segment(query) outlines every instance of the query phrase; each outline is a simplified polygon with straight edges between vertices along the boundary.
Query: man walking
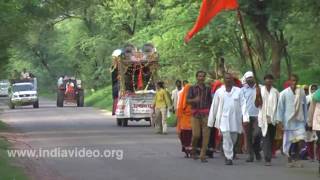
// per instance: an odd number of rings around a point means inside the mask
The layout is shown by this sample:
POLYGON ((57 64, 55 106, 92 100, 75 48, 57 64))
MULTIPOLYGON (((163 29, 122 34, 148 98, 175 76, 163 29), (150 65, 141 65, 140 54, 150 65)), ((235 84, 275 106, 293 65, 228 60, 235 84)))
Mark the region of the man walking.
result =
MULTIPOLYGON (((210 110, 208 122, 208 126, 211 127, 215 126, 222 134, 223 140, 223 152, 225 156, 226 165, 231 165, 233 164, 232 160, 234 156, 234 147, 236 143, 238 136, 242 130, 242 121, 241 116, 242 112, 241 108, 244 104, 241 100, 240 92, 241 92, 240 88, 234 86, 234 83, 232 75, 226 72, 224 79, 225 85, 224 85, 216 91, 210 110)), ((247 112, 242 116, 248 116, 247 112)))
POLYGON ((172 101, 173 105, 173 113, 175 113, 177 109, 177 108, 179 93, 182 89, 182 85, 180 80, 177 80, 175 84, 176 86, 176 88, 172 91, 171 96, 172 101))
POLYGON ((267 166, 271 166, 272 152, 273 142, 275 137, 276 127, 276 114, 279 95, 279 94, 278 90, 273 87, 273 83, 274 77, 270 74, 268 74, 264 76, 265 86, 262 86, 260 91, 257 92, 256 103, 256 105, 259 109, 258 120, 258 124, 261 129, 263 138, 263 150, 265 161, 265 165, 267 166), (257 100, 261 100, 258 103, 257 100))
POLYGON ((171 101, 166 90, 165 91, 164 82, 161 81, 157 83, 157 89, 154 101, 154 105, 155 111, 154 109, 155 117, 155 125, 158 134, 167 134, 167 111, 170 107, 171 109, 171 101))
POLYGON ((249 155, 248 160, 247 158, 246 162, 253 162, 254 160, 254 154, 255 156, 257 161, 261 161, 261 156, 260 152, 261 148, 260 146, 261 138, 261 131, 259 127, 258 126, 258 117, 259 109, 255 106, 256 92, 256 84, 253 73, 250 71, 246 73, 245 72, 244 79, 246 83, 241 89, 241 101, 245 103, 245 105, 243 109, 243 112, 247 111, 249 115, 249 119, 244 119, 245 126, 247 139, 247 148, 249 155))
POLYGON ((284 153, 288 156, 288 167, 302 167, 302 164, 298 163, 300 150, 302 149, 306 135, 305 127, 307 120, 307 109, 306 96, 303 89, 297 87, 298 79, 298 75, 291 75, 290 79, 291 81, 291 85, 280 93, 279 102, 278 101, 277 121, 282 122, 284 132, 283 141, 283 149, 284 153), (290 148, 292 148, 293 152, 290 152, 290 148))
POLYGON ((191 155, 193 159, 197 159, 196 150, 198 143, 199 140, 201 136, 201 131, 202 133, 202 145, 200 155, 201 162, 207 162, 206 157, 206 152, 209 139, 209 134, 210 134, 208 126, 207 127, 209 111, 212 99, 211 98, 211 90, 209 86, 208 88, 205 84, 206 73, 203 71, 198 71, 196 74, 197 82, 195 85, 190 88, 187 99, 187 103, 191 105, 192 119, 191 117, 192 129, 192 150, 191 155))

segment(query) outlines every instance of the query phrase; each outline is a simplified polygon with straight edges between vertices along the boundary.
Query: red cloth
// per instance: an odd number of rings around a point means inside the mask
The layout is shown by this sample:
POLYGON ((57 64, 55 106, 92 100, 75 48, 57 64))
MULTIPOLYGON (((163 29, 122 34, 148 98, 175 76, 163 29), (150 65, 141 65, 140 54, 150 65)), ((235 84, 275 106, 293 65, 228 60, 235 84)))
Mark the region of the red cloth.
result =
POLYGON ((234 77, 234 82, 236 87, 242 88, 242 83, 239 79, 235 78, 234 77))
POLYGON ((143 89, 143 79, 142 70, 143 72, 142 67, 139 71, 138 80, 137 84, 137 88, 140 90, 143 89))
POLYGON ((307 148, 308 156, 312 161, 314 158, 314 142, 307 142, 306 144, 307 148))
POLYGON ((288 80, 284 82, 283 87, 285 89, 291 86, 291 80, 288 80))
POLYGON ((219 80, 216 80, 213 84, 212 82, 211 90, 211 94, 214 94, 218 89, 219 88, 224 84, 219 80))
POLYGON ((74 87, 70 84, 69 83, 66 87, 65 95, 66 94, 73 94, 74 92, 74 87))
MULTIPOLYGON (((225 84, 219 80, 216 80, 213 84, 212 82, 211 89, 211 94, 213 94, 223 85, 225 84)), ((241 88, 242 86, 242 84, 240 80, 236 78, 234 78, 234 83, 236 84, 233 84, 237 87, 241 88)))
POLYGON ((191 31, 188 32, 185 38, 185 41, 186 43, 190 41, 193 36, 203 28, 220 12, 224 10, 231 10, 236 9, 238 8, 238 4, 237 0, 203 0, 199 15, 197 20, 194 26, 191 31))

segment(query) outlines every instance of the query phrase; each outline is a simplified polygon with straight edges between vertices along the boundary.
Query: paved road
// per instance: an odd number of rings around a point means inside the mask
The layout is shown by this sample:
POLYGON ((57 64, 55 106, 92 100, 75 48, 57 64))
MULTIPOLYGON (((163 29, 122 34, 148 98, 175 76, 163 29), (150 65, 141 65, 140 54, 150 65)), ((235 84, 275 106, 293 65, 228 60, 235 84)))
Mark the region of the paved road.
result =
POLYGON ((26 170, 35 179, 44 180, 48 179, 89 180, 192 180, 196 179, 201 180, 215 179, 218 180, 229 180, 233 179, 242 180, 270 180, 268 179, 312 180, 319 179, 316 174, 317 163, 306 162, 304 169, 289 169, 285 167, 285 160, 280 156, 274 160, 274 166, 270 167, 265 167, 262 162, 249 164, 245 163, 245 157, 241 155, 239 160, 235 161, 235 165, 231 167, 225 166, 223 158, 219 155, 205 164, 189 159, 185 159, 180 151, 180 145, 173 128, 171 128, 168 135, 156 135, 151 128, 147 127, 148 123, 143 122, 132 124, 125 128, 117 127, 114 119, 109 113, 91 108, 78 108, 74 107, 56 108, 53 102, 45 100, 40 100, 40 109, 33 109, 30 107, 18 108, 14 110, 4 109, 0 117, 13 128, 15 132, 8 134, 18 140, 16 144, 16 148, 51 149, 57 147, 64 149, 82 148, 103 150, 106 149, 115 150, 122 149, 124 153, 123 160, 99 158, 22 158, 18 161, 26 166, 26 170))

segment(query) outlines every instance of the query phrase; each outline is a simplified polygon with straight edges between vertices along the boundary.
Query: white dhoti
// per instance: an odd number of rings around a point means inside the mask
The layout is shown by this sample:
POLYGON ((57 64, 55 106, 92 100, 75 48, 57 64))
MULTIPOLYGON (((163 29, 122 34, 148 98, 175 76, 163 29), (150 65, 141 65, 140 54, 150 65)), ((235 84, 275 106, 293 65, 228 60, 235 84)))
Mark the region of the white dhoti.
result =
POLYGON ((286 130, 284 131, 283 142, 283 152, 289 157, 290 147, 292 143, 296 143, 302 140, 305 140, 306 138, 306 133, 305 129, 299 129, 295 130, 286 130))
POLYGON ((229 160, 232 160, 234 155, 234 146, 236 142, 238 137, 238 133, 234 132, 225 132, 221 133, 223 134, 223 149, 225 157, 229 160))

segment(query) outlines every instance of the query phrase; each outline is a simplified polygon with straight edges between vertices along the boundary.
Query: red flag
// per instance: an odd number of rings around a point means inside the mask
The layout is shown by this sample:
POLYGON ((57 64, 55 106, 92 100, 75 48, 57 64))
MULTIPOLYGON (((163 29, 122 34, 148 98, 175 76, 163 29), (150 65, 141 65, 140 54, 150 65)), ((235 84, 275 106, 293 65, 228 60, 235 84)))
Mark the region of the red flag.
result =
POLYGON ((238 4, 237 0, 203 0, 199 16, 194 26, 191 31, 188 32, 185 38, 185 41, 186 43, 190 41, 193 36, 203 28, 220 12, 224 10, 233 10, 238 8, 238 4))

